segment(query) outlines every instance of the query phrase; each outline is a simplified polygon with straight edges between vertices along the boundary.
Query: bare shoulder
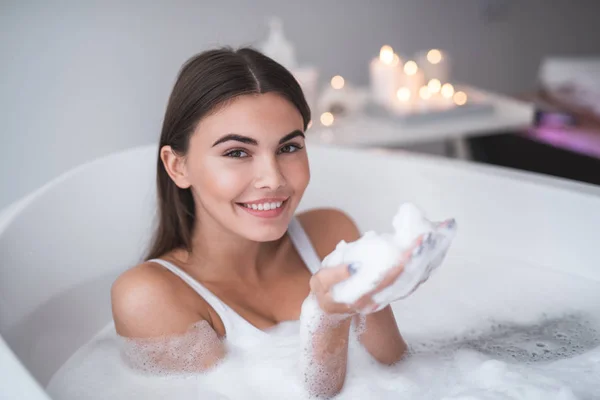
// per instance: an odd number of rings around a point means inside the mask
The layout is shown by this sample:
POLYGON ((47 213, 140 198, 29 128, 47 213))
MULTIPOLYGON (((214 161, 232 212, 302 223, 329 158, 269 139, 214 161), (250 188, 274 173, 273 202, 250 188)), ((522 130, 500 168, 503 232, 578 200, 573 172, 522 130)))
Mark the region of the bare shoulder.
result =
POLYGON ((342 240, 349 242, 357 240, 360 236, 360 232, 355 222, 348 214, 341 210, 333 208, 321 208, 311 210, 298 214, 298 219, 307 233, 320 258, 323 258, 334 250, 336 245, 342 240))
POLYGON ((113 284, 111 290, 111 298, 113 317, 116 329, 120 335, 128 337, 154 337, 185 332, 191 325, 203 319, 197 312, 186 306, 178 292, 178 286, 169 272, 150 262, 146 262, 136 266, 124 272, 113 284))

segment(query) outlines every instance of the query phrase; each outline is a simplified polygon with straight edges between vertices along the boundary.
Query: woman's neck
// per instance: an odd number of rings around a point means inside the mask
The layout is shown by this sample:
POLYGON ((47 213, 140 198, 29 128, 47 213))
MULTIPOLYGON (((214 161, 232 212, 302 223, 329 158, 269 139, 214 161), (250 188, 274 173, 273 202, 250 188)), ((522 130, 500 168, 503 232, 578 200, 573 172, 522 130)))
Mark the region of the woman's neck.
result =
POLYGON ((221 226, 210 226, 207 220, 203 219, 203 223, 196 226, 192 240, 192 251, 183 256, 185 267, 204 280, 217 282, 225 280, 240 279, 246 282, 258 281, 273 262, 282 241, 278 240, 270 242, 258 242, 247 239, 225 229, 221 226))

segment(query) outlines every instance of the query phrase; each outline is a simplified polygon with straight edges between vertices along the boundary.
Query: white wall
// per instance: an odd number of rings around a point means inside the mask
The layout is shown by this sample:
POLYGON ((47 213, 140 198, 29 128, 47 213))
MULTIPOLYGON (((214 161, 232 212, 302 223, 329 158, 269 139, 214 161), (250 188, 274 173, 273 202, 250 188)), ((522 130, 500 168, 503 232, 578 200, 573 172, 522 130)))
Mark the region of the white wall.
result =
POLYGON ((448 49, 455 59, 456 79, 489 89, 512 93, 525 91, 533 86, 540 58, 546 54, 587 54, 600 52, 599 2, 592 0, 517 1, 513 0, 382 0, 370 2, 365 0, 293 1, 264 0, 130 1, 125 4, 115 1, 4 1, 0 0, 0 147, 0 208, 31 191, 72 166, 113 151, 157 140, 164 107, 177 70, 186 58, 210 46, 252 44, 266 35, 266 16, 276 14, 283 18, 288 38, 296 42, 299 60, 319 64, 325 76, 340 73, 357 84, 366 84, 368 77, 367 63, 386 42, 408 53, 424 48, 437 47, 448 49), (491 4, 505 7, 497 20, 486 18, 482 11, 491 4))

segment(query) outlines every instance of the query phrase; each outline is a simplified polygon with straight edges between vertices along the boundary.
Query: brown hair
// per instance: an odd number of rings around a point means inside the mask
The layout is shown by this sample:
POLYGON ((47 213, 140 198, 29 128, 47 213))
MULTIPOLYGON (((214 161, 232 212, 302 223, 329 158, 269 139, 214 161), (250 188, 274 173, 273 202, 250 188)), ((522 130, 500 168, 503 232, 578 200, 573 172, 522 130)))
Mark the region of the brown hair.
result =
POLYGON ((194 56, 184 63, 179 73, 168 102, 163 123, 159 145, 157 168, 158 225, 146 259, 156 258, 176 248, 181 248, 191 251, 191 241, 195 219, 195 205, 190 189, 182 189, 175 185, 167 173, 160 157, 160 149, 168 144, 176 154, 185 155, 188 149, 189 139, 200 120, 238 96, 250 94, 261 94, 269 92, 277 92, 292 103, 302 115, 305 130, 310 120, 310 110, 299 84, 290 72, 281 65, 258 51, 248 47, 235 50, 228 48, 209 50, 194 56))

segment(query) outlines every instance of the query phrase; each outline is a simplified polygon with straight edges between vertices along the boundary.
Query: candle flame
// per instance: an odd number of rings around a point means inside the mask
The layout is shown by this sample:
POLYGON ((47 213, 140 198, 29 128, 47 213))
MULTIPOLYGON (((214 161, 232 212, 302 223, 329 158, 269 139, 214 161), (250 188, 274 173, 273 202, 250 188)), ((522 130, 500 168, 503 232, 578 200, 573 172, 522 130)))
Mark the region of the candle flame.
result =
POLYGON ((441 84, 440 80, 436 79, 431 79, 428 83, 428 88, 431 93, 437 93, 439 92, 441 88, 441 84))
POLYGON ((320 120, 322 124, 326 126, 330 126, 332 125, 334 121, 334 117, 332 113, 328 112, 324 112, 320 117, 320 120))
POLYGON ((441 62, 443 57, 441 51, 437 49, 431 49, 427 54, 427 60, 432 64, 437 64, 441 62))
POLYGON ((409 101, 411 97, 411 93, 409 89, 406 87, 402 87, 398 89, 397 93, 397 97, 400 101, 405 102, 409 101))
POLYGON ((455 93, 453 97, 455 103, 460 106, 466 104, 467 100, 467 96, 465 92, 459 91, 455 93))
POLYGON ((345 85, 345 81, 343 77, 339 75, 335 75, 331 80, 331 86, 335 89, 342 89, 345 85))
POLYGON ((450 99, 453 97, 454 93, 454 89, 453 85, 449 83, 445 83, 442 87, 441 89, 441 93, 444 98, 450 99))
POLYGON ((431 96, 431 92, 430 92, 428 87, 426 86, 424 86, 419 89, 419 97, 420 95, 421 99, 426 100, 430 98, 431 96))
POLYGON ((418 71, 418 67, 415 61, 410 60, 409 62, 408 60, 404 66, 404 72, 408 75, 415 75, 418 71))
POLYGON ((391 46, 387 45, 385 45, 381 47, 380 51, 380 55, 379 57, 382 63, 389 65, 393 63, 394 59, 394 52, 391 46))

